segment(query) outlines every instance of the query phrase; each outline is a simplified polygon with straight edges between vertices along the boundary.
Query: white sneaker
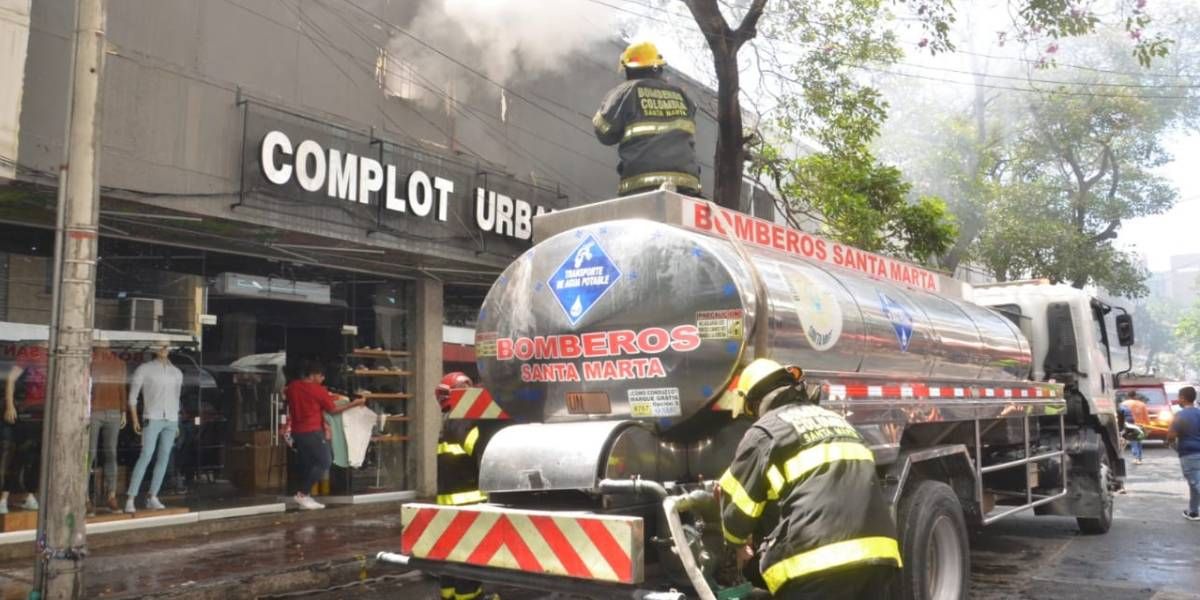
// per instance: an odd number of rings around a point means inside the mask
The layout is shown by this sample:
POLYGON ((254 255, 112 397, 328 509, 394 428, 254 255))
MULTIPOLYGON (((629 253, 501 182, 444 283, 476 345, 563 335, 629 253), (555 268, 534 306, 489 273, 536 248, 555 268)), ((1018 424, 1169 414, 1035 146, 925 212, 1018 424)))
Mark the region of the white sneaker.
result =
POLYGON ((150 510, 163 510, 167 508, 162 504, 156 497, 152 496, 147 499, 146 504, 146 508, 150 510))
POLYGON ((31 511, 35 511, 39 509, 39 505, 37 500, 35 496, 31 494, 25 496, 25 498, 21 506, 22 509, 31 511))
POLYGON ((125 504, 124 511, 126 513, 132 514, 136 512, 136 509, 133 496, 130 496, 127 500, 125 504))
POLYGON ((316 501, 310 496, 298 493, 293 497, 301 510, 317 510, 325 508, 324 505, 316 501))

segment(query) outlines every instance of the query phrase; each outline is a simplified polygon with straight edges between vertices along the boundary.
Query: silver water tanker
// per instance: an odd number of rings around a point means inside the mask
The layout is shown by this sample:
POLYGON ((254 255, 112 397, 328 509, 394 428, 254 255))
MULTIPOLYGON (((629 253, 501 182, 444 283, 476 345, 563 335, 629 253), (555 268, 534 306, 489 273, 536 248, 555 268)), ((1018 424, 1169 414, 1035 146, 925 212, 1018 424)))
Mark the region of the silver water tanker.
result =
POLYGON ((545 423, 594 420, 637 419, 665 434, 688 436, 688 423, 712 407, 740 367, 758 355, 814 372, 886 375, 897 379, 1018 380, 1028 377, 1031 358, 1027 343, 1014 324, 1000 314, 953 297, 952 283, 928 272, 764 222, 724 215, 711 204, 659 191, 538 218, 538 243, 505 270, 484 301, 477 328, 476 351, 483 385, 516 421, 545 423))

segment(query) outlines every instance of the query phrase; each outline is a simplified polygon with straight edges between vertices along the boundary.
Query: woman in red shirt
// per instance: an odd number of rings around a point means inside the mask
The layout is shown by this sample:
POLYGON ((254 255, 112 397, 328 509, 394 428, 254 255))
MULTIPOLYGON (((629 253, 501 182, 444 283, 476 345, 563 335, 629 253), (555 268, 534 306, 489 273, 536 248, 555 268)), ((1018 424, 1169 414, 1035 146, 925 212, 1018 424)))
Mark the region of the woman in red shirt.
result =
POLYGON ((336 414, 364 404, 366 399, 360 398, 339 405, 335 403, 348 399, 344 396, 331 393, 323 384, 325 376, 321 366, 312 362, 304 364, 300 379, 290 382, 284 389, 291 415, 291 436, 301 462, 302 482, 294 497, 301 510, 312 510, 324 508, 323 504, 317 502, 308 494, 313 486, 324 478, 331 464, 332 458, 331 450, 324 431, 324 413, 336 414))

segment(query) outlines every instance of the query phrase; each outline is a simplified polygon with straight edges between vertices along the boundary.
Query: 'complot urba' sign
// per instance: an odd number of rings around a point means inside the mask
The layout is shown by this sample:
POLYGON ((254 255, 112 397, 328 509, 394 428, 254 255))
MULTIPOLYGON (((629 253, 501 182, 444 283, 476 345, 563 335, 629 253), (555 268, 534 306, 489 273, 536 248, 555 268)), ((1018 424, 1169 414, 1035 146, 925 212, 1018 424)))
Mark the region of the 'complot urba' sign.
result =
POLYGON ((406 171, 386 160, 381 160, 382 153, 371 156, 342 149, 310 139, 294 139, 282 130, 270 129, 259 139, 257 160, 261 173, 267 182, 283 191, 297 187, 305 193, 326 196, 330 199, 364 205, 381 206, 386 212, 445 222, 451 219, 451 203, 459 202, 464 193, 474 198, 473 224, 479 230, 521 240, 529 240, 532 235, 532 218, 551 210, 485 187, 487 182, 471 191, 464 189, 471 184, 459 178, 458 182, 427 167, 410 168, 406 171))

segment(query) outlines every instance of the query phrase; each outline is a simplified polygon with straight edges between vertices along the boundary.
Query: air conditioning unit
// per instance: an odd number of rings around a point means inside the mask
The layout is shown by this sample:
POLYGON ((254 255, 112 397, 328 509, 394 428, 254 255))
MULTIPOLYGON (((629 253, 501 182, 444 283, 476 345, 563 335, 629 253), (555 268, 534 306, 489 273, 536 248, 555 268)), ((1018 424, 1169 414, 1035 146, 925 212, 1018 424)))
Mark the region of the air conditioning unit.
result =
POLYGON ((122 321, 130 331, 160 332, 163 313, 163 300, 154 298, 130 297, 123 300, 121 307, 122 321))

